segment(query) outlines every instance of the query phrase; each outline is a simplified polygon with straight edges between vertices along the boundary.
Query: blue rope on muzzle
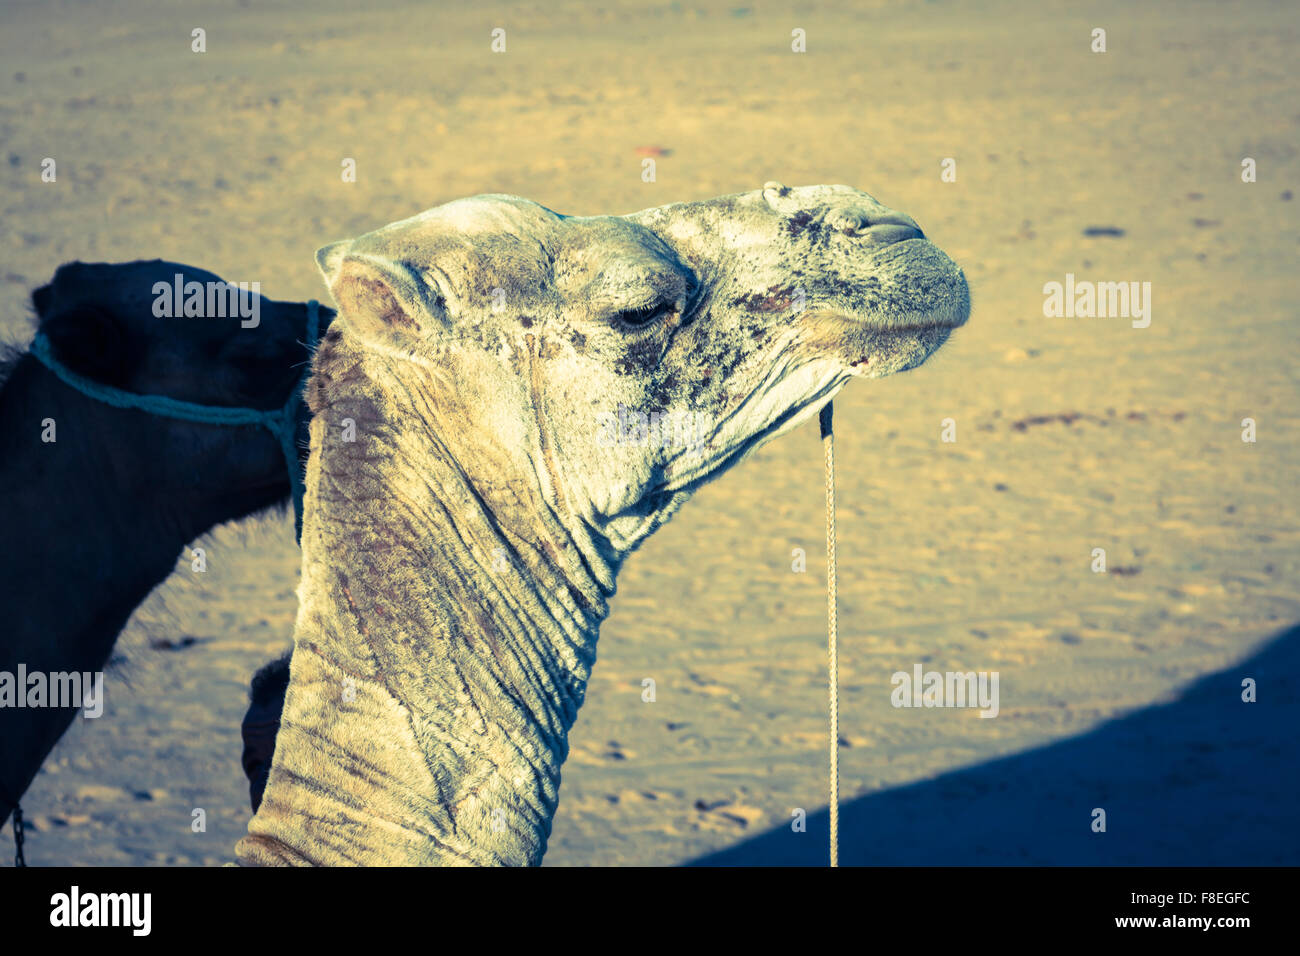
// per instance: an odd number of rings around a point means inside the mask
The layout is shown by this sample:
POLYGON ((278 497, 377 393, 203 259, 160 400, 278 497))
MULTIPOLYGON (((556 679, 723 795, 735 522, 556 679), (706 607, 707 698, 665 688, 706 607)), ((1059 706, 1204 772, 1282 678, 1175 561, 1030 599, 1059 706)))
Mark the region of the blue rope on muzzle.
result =
MULTIPOLYGON (((302 392, 310 373, 310 364, 282 408, 269 411, 249 408, 206 405, 178 400, 168 396, 133 393, 96 382, 71 370, 55 357, 48 337, 38 332, 31 345, 29 352, 66 384, 87 397, 117 408, 140 410, 154 415, 183 421, 224 426, 260 426, 266 428, 279 442, 289 474, 295 517, 296 536, 301 539, 304 484, 296 446, 296 417, 302 398, 302 392)), ((307 303, 307 351, 309 358, 317 344, 319 331, 319 303, 313 299, 307 303)))

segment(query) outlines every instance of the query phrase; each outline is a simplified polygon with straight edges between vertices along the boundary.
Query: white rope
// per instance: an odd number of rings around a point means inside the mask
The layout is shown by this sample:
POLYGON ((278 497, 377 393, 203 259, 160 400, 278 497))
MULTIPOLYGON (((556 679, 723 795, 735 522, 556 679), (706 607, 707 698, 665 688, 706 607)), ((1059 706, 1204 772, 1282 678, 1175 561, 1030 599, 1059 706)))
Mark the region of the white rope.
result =
POLYGON ((820 412, 819 423, 825 453, 826 479, 827 577, 829 715, 830 731, 830 766, 829 775, 830 867, 838 867, 839 783, 838 760, 838 660, 837 637, 837 587, 833 434, 832 425, 832 403, 827 403, 820 412))

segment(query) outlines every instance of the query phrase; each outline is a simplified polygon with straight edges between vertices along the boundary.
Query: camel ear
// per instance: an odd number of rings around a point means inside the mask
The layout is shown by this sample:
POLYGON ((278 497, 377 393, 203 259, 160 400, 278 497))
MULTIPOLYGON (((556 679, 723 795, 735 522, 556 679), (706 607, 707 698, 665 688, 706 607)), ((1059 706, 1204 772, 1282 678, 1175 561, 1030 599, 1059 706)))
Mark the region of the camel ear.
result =
POLYGON ((334 280, 338 274, 342 259, 348 249, 352 244, 350 240, 343 240, 326 245, 317 250, 315 257, 319 268, 326 282, 326 286, 332 287, 334 280))
POLYGON ((37 314, 41 319, 45 318, 46 314, 52 303, 53 293, 53 284, 49 283, 34 290, 31 297, 33 306, 37 314))
POLYGON ((99 382, 113 386, 124 386, 131 372, 130 349, 125 332, 120 323, 108 311, 87 306, 56 313, 41 323, 40 330, 49 339, 55 357, 73 371, 99 382))
POLYGON ((412 336, 421 333, 432 318, 437 325, 446 321, 441 296, 430 289, 421 277, 405 263, 372 253, 350 251, 351 242, 342 242, 324 247, 317 252, 317 262, 346 321, 364 336, 381 340, 399 347, 410 347, 412 336))

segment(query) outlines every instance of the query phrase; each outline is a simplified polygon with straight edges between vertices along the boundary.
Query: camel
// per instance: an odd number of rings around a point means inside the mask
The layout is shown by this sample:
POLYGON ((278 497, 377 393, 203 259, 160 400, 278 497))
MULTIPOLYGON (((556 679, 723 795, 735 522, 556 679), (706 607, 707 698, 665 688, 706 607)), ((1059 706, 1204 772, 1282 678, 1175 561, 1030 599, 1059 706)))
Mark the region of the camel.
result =
MULTIPOLYGON (((34 354, 12 348, 0 364, 0 495, 8 504, 0 562, 0 605, 8 611, 0 632, 0 674, 102 671, 126 619, 150 591, 174 570, 182 547, 215 526, 288 502, 291 485, 282 448, 266 429, 198 424, 110 406, 71 387, 34 354)), ((108 387, 212 406, 275 409, 284 407, 302 380, 307 359, 307 304, 258 298, 257 327, 238 317, 157 318, 155 285, 175 280, 223 284, 215 274, 186 265, 155 260, 113 264, 68 263, 31 295, 40 334, 63 369, 108 387)), ((43 762, 79 710, 75 707, 18 707, 0 706, 0 826, 5 823, 43 762)), ((300 447, 305 449, 307 412, 298 412, 300 447)), ((320 309, 321 324, 333 317, 333 310, 320 309)))
POLYGON ((522 198, 493 194, 458 200, 318 251, 316 259, 340 312, 315 357, 306 395, 312 411, 302 544, 303 566, 288 687, 265 793, 235 854, 244 865, 535 865, 546 851, 570 729, 581 706, 618 571, 632 551, 676 512, 695 489, 817 413, 853 377, 875 378, 920 366, 969 316, 969 292, 963 272, 911 220, 852 187, 768 184, 761 190, 612 217, 566 217, 522 198), (699 440, 677 440, 676 429, 642 428, 653 417, 704 423, 699 440))

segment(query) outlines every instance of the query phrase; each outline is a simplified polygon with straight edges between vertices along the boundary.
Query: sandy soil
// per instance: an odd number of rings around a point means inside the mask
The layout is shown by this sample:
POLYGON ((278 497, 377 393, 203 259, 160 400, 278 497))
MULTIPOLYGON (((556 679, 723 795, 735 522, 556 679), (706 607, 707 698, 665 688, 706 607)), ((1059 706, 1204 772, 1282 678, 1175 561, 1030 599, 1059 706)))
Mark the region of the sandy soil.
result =
MULTIPOLYGON (((283 297, 322 297, 313 249, 465 194, 508 191, 572 214, 618 213, 782 182, 854 184, 913 216, 966 269, 976 306, 972 320, 925 368, 895 379, 852 385, 837 403, 846 862, 1300 863, 1300 643, 1297 382, 1297 13, 1290 3, 990 3, 691 4, 366 4, 327 0, 300 14, 287 4, 9 2, 0 11, 2 330, 21 336, 24 295, 65 260, 177 259, 283 297), (1002 713, 891 707, 889 675, 919 663, 936 670, 999 670, 1002 713), (1063 277, 1152 283, 1152 323, 1043 317, 1043 284, 1063 277), (660 148, 656 183, 641 180, 641 147, 660 148), (1088 832, 1093 807, 1109 809, 1108 833, 1088 832), (58 184, 38 181, 44 156, 58 159, 58 184), (205 27, 209 53, 188 52, 193 27, 205 27), (1259 704, 1238 699, 1245 676, 1259 681, 1259 704), (1107 29, 1108 53, 1089 52, 1092 27, 1107 29), (359 183, 340 183, 342 158, 357 159, 359 183), (507 29, 507 53, 488 52, 494 26, 507 29), (1105 548, 1112 573, 1089 570, 1094 547, 1105 548), (1258 182, 1240 182, 1242 157, 1258 161, 1258 182), (789 52, 793 28, 807 30, 808 53, 789 52), (940 181, 943 158, 957 159, 957 182, 940 181), (1258 442, 1241 441, 1244 417, 1258 421, 1258 442), (955 419, 957 442, 941 442, 942 419, 955 419)), ((815 425, 768 447, 697 500, 629 562, 601 641, 599 663, 575 731, 547 865, 824 860, 825 716, 822 466, 815 425), (807 833, 790 832, 792 808, 811 813, 807 833), (791 572, 792 549, 807 549, 807 573, 791 572), (644 677, 657 681, 657 701, 641 702, 644 677)), ((249 818, 237 739, 248 675, 290 641, 298 558, 288 518, 210 535, 206 576, 180 569, 129 625, 104 718, 73 727, 27 795, 30 860, 39 864, 145 865, 223 863, 249 818), (198 638, 183 650, 153 649, 151 638, 198 638), (206 810, 207 832, 191 832, 192 809, 206 810)))

